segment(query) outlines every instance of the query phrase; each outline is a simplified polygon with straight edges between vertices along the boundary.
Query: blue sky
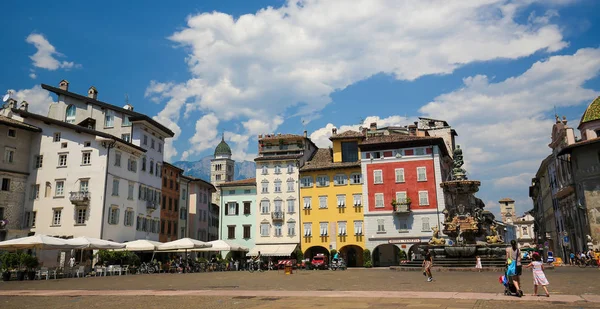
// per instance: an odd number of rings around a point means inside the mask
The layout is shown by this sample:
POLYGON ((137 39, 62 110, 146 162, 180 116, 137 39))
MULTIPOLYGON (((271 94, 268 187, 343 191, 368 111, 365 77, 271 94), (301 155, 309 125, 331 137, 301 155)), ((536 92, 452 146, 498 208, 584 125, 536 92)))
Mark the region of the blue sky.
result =
POLYGON ((40 83, 55 85, 62 79, 70 80, 70 90, 84 94, 92 84, 98 89, 100 100, 124 106, 126 93, 135 110, 151 115, 178 134, 167 149, 168 161, 195 160, 212 153, 223 131, 238 160, 252 159, 256 152, 256 134, 274 132, 301 133, 305 128, 317 144, 326 147, 331 128, 356 129, 361 122, 377 121, 381 125, 399 125, 414 122, 419 115, 447 120, 458 132, 471 178, 484 181, 480 194, 490 210, 497 212, 496 201, 506 196, 516 200, 519 213, 531 208, 527 187, 541 160, 550 153, 548 145, 555 107, 575 128, 587 104, 600 94, 600 22, 594 13, 600 10, 600 2, 591 0, 381 1, 136 1, 103 1, 102 6, 85 1, 8 1, 0 3, 4 17, 0 22, 4 31, 0 32, 2 68, 0 91, 13 89, 18 100, 26 99, 34 110, 44 114, 54 97, 39 88, 40 83))

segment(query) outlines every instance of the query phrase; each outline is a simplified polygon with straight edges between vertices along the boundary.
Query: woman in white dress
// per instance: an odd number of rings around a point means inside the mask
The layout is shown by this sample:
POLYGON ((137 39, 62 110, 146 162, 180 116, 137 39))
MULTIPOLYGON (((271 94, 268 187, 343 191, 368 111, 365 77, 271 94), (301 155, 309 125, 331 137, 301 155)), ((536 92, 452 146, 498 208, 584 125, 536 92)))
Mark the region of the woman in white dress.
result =
POLYGON ((544 269, 543 264, 541 260, 541 256, 535 252, 533 255, 533 261, 526 268, 532 268, 534 288, 534 292, 533 296, 537 296, 538 286, 542 286, 546 293, 546 297, 550 297, 547 287, 549 283, 544 273, 544 269))
POLYGON ((481 272, 482 268, 481 259, 479 256, 476 256, 476 266, 475 266, 478 271, 481 272))

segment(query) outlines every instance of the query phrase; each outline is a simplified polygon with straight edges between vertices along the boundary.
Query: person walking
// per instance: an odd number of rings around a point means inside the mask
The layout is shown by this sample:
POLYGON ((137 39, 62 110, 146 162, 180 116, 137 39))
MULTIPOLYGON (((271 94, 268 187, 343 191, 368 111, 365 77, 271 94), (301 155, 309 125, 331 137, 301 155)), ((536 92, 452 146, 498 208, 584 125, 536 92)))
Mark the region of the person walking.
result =
POLYGON ((523 292, 520 287, 520 277, 522 273, 521 257, 519 249, 517 243, 514 239, 511 242, 511 246, 506 248, 506 254, 507 264, 509 271, 507 271, 507 276, 510 277, 509 280, 512 280, 517 290, 519 297, 523 296, 523 292))
POLYGON ((476 264, 475 268, 479 271, 477 272, 481 272, 482 268, 481 260, 480 256, 476 256, 476 264))
POLYGON ((548 291, 547 286, 549 283, 545 275, 544 271, 544 267, 539 254, 534 253, 532 258, 532 262, 525 268, 532 268, 534 288, 534 292, 531 296, 538 296, 538 286, 542 286, 546 293, 546 297, 549 297, 550 295, 548 291))
POLYGON ((430 249, 425 249, 425 258, 422 265, 424 270, 423 274, 428 277, 427 282, 432 282, 433 280, 431 270, 432 265, 433 267, 433 259, 429 250, 430 249))

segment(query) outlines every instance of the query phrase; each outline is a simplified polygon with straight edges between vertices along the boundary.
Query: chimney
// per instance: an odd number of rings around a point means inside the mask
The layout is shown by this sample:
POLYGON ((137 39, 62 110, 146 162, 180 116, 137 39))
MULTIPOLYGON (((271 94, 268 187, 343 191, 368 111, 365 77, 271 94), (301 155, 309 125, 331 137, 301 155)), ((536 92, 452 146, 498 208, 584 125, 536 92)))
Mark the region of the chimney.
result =
POLYGON ((307 132, 305 129, 303 133, 304 138, 307 138, 308 137, 307 132))
POLYGON ((28 111, 28 102, 26 101, 22 101, 20 108, 20 110, 27 111, 28 111))
POLYGON ((370 124, 370 131, 375 131, 377 130, 377 126, 376 122, 374 122, 370 124))
POLYGON ((17 101, 15 99, 11 98, 9 98, 7 102, 7 103, 9 110, 12 109, 17 108, 17 101))
POLYGON ((567 125, 567 121, 568 123, 566 116, 563 116, 562 121, 563 124, 566 125, 567 125))
POLYGON ((97 90, 94 86, 91 86, 88 91, 88 97, 93 99, 96 100, 97 98, 98 91, 97 90))
POLYGON ((61 90, 68 91, 69 86, 69 82, 66 80, 61 80, 59 84, 59 87, 61 90))
POLYGON ((337 128, 332 128, 332 135, 336 135, 337 133, 337 128))

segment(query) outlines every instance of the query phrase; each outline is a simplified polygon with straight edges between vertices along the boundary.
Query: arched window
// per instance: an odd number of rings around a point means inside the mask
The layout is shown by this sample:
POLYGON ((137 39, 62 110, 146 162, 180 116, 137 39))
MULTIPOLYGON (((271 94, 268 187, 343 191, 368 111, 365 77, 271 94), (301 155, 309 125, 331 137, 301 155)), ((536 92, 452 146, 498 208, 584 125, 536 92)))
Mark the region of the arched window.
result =
POLYGON ((76 111, 76 107, 73 105, 69 105, 66 110, 65 121, 68 123, 75 123, 76 111))

